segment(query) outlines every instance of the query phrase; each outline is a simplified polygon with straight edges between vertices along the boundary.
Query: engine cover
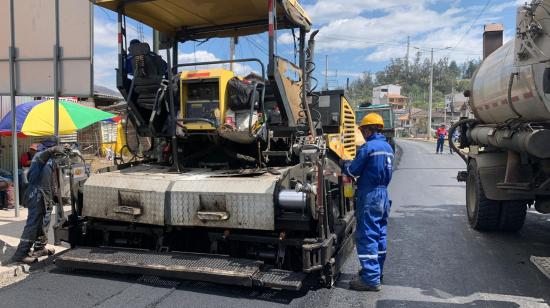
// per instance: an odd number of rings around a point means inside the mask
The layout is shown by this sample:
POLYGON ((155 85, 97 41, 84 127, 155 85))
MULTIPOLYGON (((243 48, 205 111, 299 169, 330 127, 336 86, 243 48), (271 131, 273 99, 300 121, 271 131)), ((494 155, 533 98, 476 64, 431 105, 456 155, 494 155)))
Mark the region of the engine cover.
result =
POLYGON ((242 170, 235 172, 224 170, 190 169, 180 173, 171 172, 168 167, 149 165, 141 165, 118 171, 92 175, 84 185, 83 216, 108 220, 166 226, 194 226, 239 229, 274 230, 275 222, 275 212, 274 195, 277 184, 290 168, 280 168, 277 175, 265 172, 247 172, 242 170))

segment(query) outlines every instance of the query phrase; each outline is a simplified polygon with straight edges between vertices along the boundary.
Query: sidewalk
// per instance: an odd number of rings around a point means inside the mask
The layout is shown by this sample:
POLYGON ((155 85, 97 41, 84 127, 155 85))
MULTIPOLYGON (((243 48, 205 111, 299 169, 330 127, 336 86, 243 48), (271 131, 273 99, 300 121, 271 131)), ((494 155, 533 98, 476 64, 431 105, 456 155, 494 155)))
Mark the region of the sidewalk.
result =
MULTIPOLYGON (((19 238, 23 230, 27 216, 27 208, 20 208, 20 216, 15 218, 14 210, 0 210, 0 288, 17 281, 24 279, 28 271, 28 266, 24 266, 15 264, 9 264, 9 261, 14 253, 19 242, 19 238)), ((54 248, 57 254, 67 249, 67 247, 53 245, 53 232, 52 227, 54 223, 53 219, 54 215, 52 213, 52 221, 48 235, 49 239, 48 248, 54 248)), ((70 206, 65 206, 64 211, 68 214, 70 210, 70 206)), ((41 260, 48 258, 44 257, 41 260)))

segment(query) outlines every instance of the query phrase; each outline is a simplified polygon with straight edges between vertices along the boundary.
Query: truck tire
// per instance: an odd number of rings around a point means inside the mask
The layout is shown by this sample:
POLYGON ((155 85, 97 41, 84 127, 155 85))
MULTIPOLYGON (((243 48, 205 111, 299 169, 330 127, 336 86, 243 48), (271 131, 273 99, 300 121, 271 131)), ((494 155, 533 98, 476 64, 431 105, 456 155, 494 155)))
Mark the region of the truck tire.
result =
POLYGON ((498 230, 501 222, 501 206, 499 201, 488 199, 485 194, 483 189, 475 160, 471 160, 468 165, 468 176, 466 182, 466 204, 468 220, 471 227, 476 230, 481 231, 491 231, 498 230))
POLYGON ((510 232, 514 232, 519 231, 522 227, 525 221, 526 217, 527 206, 527 202, 519 200, 520 201, 506 201, 502 202, 501 209, 499 225, 499 229, 503 231, 510 232))

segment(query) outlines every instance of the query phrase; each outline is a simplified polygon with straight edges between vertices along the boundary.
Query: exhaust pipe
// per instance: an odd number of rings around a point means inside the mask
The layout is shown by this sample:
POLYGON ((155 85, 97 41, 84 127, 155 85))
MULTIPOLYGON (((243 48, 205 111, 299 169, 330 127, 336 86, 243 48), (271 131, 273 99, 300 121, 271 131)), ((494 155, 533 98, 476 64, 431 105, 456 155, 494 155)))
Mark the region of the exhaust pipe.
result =
POLYGON ((489 24, 485 25, 484 29, 483 38, 483 59, 485 59, 496 50, 503 45, 503 31, 504 29, 502 24, 492 23, 494 24, 489 24))
POLYGON ((306 73, 307 75, 305 80, 307 81, 307 93, 311 92, 312 84, 312 77, 314 69, 314 65, 315 43, 315 36, 318 34, 319 30, 316 30, 311 33, 308 42, 306 62, 306 73))

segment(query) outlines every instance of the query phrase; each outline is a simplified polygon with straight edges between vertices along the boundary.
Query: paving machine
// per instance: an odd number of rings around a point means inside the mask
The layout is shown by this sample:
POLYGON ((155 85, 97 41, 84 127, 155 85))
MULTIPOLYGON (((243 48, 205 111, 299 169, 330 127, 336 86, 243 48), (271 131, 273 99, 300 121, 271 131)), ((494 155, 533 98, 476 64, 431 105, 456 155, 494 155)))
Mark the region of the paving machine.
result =
POLYGON ((338 161, 355 157, 355 116, 342 91, 314 92, 314 32, 306 39, 311 26, 310 19, 296 0, 143 0, 95 0, 94 4, 118 13, 118 52, 117 86, 127 101, 129 122, 139 137, 150 139, 151 148, 144 150, 143 159, 118 165, 105 172, 91 175, 84 183, 75 209, 56 231, 57 237, 71 245, 72 249, 57 258, 56 263, 60 267, 158 276, 251 286, 298 290, 306 276, 318 278, 322 285, 331 287, 347 252, 352 249, 355 229, 352 181, 341 174, 338 161), (178 48, 188 42, 233 38, 268 32, 267 65, 260 59, 240 59, 194 63, 179 63, 178 48), (160 31, 160 47, 166 51, 166 63, 144 43, 126 44, 126 16, 160 31), (277 54, 277 32, 286 28, 296 32, 298 63, 290 62, 277 54), (255 68, 243 77, 222 65, 232 64, 255 68))

